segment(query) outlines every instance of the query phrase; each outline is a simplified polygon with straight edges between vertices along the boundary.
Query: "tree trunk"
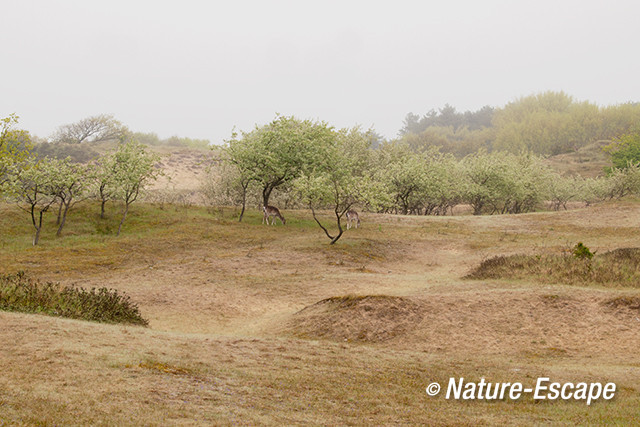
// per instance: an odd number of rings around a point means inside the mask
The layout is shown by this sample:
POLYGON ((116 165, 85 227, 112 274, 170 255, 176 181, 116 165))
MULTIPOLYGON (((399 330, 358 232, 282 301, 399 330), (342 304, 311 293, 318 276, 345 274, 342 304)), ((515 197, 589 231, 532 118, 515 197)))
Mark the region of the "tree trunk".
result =
POLYGON ((100 218, 103 219, 105 218, 105 208, 106 200, 104 199, 102 199, 101 204, 101 211, 100 218))
MULTIPOLYGON (((39 241, 40 233, 42 226, 43 211, 40 211, 39 216, 39 221, 37 226, 36 227, 36 231, 33 242, 33 246, 35 246, 37 245, 39 241)), ((34 222, 34 227, 35 225, 35 220, 34 222)))
POLYGON ((248 184, 247 182, 247 185, 243 185, 242 188, 243 189, 242 196, 242 206, 241 213, 240 213, 238 221, 241 222, 243 218, 244 213, 246 208, 246 195, 248 184))
POLYGON ((59 237, 61 236, 62 230, 65 224, 66 220, 67 213, 70 207, 70 203, 65 203, 65 207, 62 213, 62 217, 60 219, 60 211, 59 214, 59 227, 57 231, 56 236, 59 237))
POLYGON ((339 240, 343 233, 343 231, 341 228, 339 233, 331 240, 330 244, 332 245, 336 243, 339 240))
POLYGON ((263 189, 263 206, 268 206, 269 199, 271 194, 273 190, 273 187, 270 185, 266 185, 263 189))
POLYGON ((56 225, 60 225, 61 219, 61 215, 64 202, 64 199, 60 199, 60 203, 57 217, 56 224, 56 225))
POLYGON ((119 236, 123 224, 126 218, 128 212, 129 204, 127 203, 125 203, 125 208, 122 219, 121 220, 118 228, 117 235, 118 236, 119 236))
POLYGON ((339 231, 337 235, 331 240, 330 244, 332 245, 336 243, 340 238, 342 235, 344 231, 341 226, 341 218, 344 213, 350 208, 348 207, 343 211, 341 215, 336 208, 335 213, 336 216, 338 229, 339 231))
POLYGON ((334 237, 330 235, 328 231, 320 222, 317 218, 315 214, 315 211, 311 204, 309 206, 312 212, 312 215, 317 224, 318 224, 325 233, 329 239, 334 239, 334 237))

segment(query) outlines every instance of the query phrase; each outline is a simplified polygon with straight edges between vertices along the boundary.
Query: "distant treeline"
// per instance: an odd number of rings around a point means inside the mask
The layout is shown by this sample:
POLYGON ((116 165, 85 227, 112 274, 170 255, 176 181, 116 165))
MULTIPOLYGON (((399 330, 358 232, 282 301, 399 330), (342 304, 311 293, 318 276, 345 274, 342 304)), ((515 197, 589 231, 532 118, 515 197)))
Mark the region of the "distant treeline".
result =
POLYGON ((600 140, 611 140, 629 132, 640 125, 640 103, 627 103, 603 107, 584 101, 579 102, 565 92, 546 92, 518 99, 501 108, 486 106, 476 111, 458 112, 455 107, 448 104, 438 110, 432 110, 422 116, 412 113, 407 114, 398 137, 419 153, 430 147, 440 147, 440 151, 451 153, 460 158, 484 148, 489 151, 507 151, 513 153, 528 152, 546 156, 570 152, 600 140))
POLYGON ((49 138, 40 138, 30 135, 26 131, 14 142, 24 145, 25 141, 29 141, 34 154, 41 158, 47 157, 61 159, 69 157, 75 162, 85 163, 97 158, 104 149, 128 141, 136 141, 142 144, 152 146, 167 146, 179 148, 189 148, 206 149, 210 148, 209 140, 174 136, 167 138, 161 138, 155 133, 133 132, 125 125, 111 115, 102 114, 85 118, 73 123, 62 125, 49 138))

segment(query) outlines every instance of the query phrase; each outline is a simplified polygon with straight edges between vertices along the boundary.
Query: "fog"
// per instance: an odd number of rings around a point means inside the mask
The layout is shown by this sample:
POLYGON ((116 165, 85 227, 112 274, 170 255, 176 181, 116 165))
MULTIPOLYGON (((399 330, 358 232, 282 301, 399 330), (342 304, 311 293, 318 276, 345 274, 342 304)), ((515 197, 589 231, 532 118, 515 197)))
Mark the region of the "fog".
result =
POLYGON ((208 139, 217 144, 230 136, 234 127, 243 131, 272 120, 277 113, 327 121, 337 127, 360 125, 372 128, 389 139, 396 136, 408 111, 421 114, 449 103, 461 111, 478 109, 485 105, 501 106, 520 97, 547 90, 564 91, 579 99, 603 105, 640 100, 640 57, 638 53, 640 3, 633 1, 359 1, 238 1, 234 2, 113 0, 106 2, 83 1, 3 0, 0 18, 0 40, 2 44, 2 72, 0 80, 0 118, 15 112, 20 116, 20 126, 43 138, 53 133, 58 126, 96 114, 111 114, 135 131, 208 139))

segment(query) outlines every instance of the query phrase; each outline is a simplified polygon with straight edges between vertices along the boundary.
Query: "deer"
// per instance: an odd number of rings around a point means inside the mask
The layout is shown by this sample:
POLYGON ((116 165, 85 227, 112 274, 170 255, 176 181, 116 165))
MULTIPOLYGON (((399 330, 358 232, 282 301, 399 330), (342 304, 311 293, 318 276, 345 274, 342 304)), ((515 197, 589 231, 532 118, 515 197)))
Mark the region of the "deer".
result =
POLYGON ((355 228, 357 229, 360 224, 360 221, 358 213, 354 210, 350 210, 346 212, 347 224, 347 230, 351 228, 351 224, 355 222, 355 228))
POLYGON ((273 206, 264 206, 263 209, 264 214, 262 223, 264 224, 266 219, 266 223, 269 224, 269 218, 273 216, 272 222, 271 225, 275 224, 276 220, 276 218, 279 218, 283 225, 287 224, 285 219, 277 208, 273 206))

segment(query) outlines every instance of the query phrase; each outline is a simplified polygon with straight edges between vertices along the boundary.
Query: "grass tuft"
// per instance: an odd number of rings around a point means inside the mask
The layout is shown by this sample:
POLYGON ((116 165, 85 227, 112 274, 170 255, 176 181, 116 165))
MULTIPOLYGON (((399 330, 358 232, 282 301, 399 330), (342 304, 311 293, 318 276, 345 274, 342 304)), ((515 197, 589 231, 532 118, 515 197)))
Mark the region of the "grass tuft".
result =
POLYGON ((109 323, 126 323, 147 326, 149 322, 142 317, 136 304, 132 302, 128 296, 119 294, 116 290, 103 288, 87 290, 81 287, 63 286, 56 282, 41 282, 30 277, 25 273, 21 271, 15 274, 0 275, 0 310, 32 313, 40 313, 55 316, 109 323))

